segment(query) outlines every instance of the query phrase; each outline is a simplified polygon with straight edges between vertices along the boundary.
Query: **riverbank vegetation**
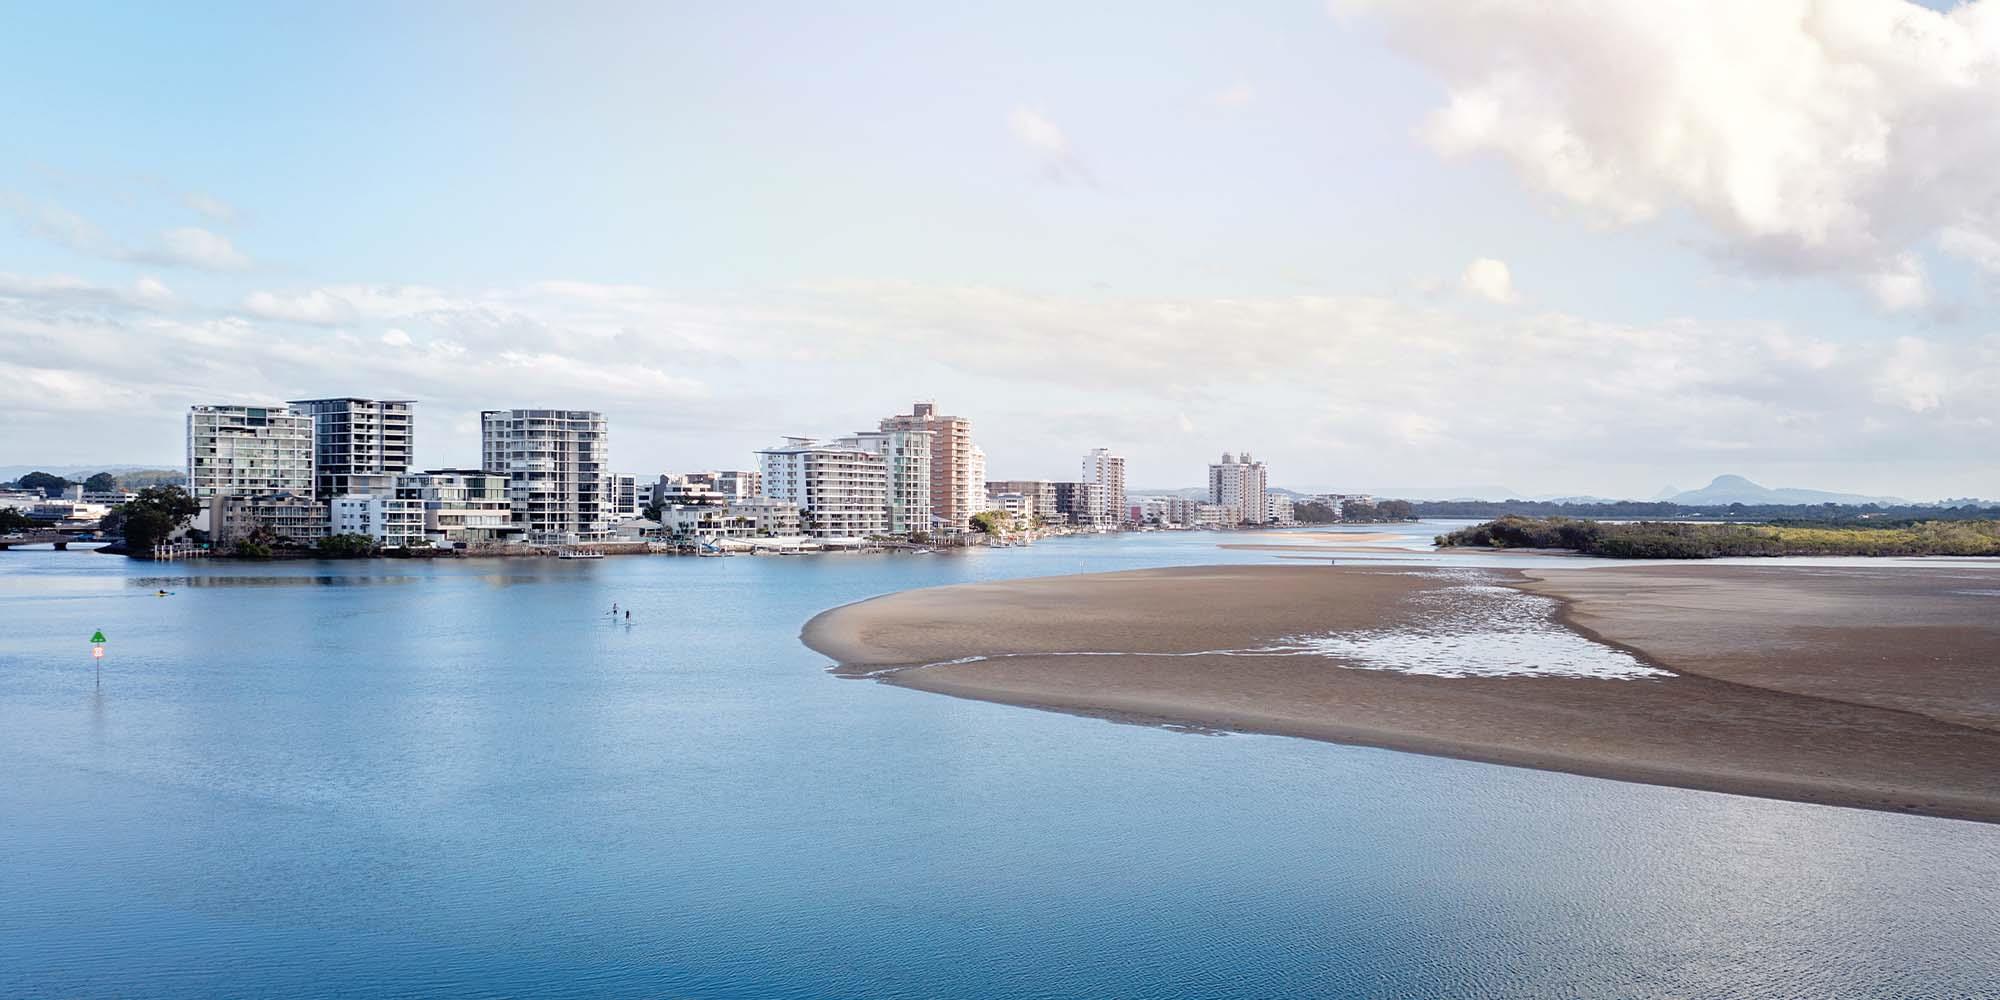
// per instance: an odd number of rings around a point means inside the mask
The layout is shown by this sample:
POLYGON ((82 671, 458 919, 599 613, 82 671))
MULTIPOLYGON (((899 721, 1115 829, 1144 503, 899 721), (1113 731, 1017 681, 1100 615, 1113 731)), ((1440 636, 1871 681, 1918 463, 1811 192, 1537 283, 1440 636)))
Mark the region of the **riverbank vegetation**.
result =
POLYGON ((2000 520, 1911 521, 1830 526, 1806 523, 1735 524, 1642 522, 1611 523, 1563 518, 1508 516, 1436 537, 1439 547, 1557 549, 1610 558, 1647 559, 1692 559, 1751 556, 2000 556, 2000 520))

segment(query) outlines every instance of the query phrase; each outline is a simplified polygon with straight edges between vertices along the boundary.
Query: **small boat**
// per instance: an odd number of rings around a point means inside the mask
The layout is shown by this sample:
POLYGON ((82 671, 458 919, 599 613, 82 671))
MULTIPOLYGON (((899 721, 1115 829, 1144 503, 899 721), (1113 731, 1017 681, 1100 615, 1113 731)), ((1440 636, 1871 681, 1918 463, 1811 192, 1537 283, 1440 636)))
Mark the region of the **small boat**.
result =
POLYGON ((604 558, 604 554, 600 551, 580 549, 565 549, 558 552, 558 559, 570 560, 574 559, 583 560, 592 560, 604 558))

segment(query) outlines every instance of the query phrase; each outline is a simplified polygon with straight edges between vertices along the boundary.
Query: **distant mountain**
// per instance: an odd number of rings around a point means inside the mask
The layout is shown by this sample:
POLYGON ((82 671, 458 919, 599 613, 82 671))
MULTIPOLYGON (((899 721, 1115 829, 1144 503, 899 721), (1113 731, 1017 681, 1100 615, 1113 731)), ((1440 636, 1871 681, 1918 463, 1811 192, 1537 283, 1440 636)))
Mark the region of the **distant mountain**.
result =
POLYGON ((1445 500, 1500 500, 1526 498, 1528 494, 1500 485, 1468 485, 1443 487, 1383 487, 1348 491, 1364 493, 1375 497, 1416 501, 1445 500))
POLYGON ((174 468, 174 463, 135 464, 131 463, 111 463, 96 465, 56 464, 40 465, 12 465, 0 466, 0 482, 10 482, 32 472, 40 471, 67 478, 79 478, 100 472, 109 472, 115 475, 131 472, 174 468))
POLYGON ((1873 496, 1797 488, 1768 488, 1736 475, 1717 476, 1707 487, 1675 494, 1665 499, 1683 505, 1769 504, 1782 505, 1809 504, 1902 504, 1908 502, 1900 498, 1873 496))

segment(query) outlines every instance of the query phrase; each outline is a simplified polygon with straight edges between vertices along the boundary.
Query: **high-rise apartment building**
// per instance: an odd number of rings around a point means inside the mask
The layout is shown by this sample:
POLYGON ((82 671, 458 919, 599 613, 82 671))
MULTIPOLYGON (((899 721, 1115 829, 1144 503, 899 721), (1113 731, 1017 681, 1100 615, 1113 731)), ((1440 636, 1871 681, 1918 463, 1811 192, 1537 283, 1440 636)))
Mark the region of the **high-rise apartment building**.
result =
POLYGON ((854 445, 882 456, 885 466, 888 533, 905 536, 930 532, 933 519, 931 503, 932 475, 932 432, 920 430, 882 430, 860 432, 837 443, 854 445))
POLYGON ((1248 452, 1243 452, 1239 458, 1225 451, 1219 463, 1209 465, 1209 498, 1211 503, 1236 510, 1240 524, 1262 524, 1268 521, 1267 472, 1264 463, 1254 461, 1248 452))
POLYGON ((1104 487, 1097 483, 1071 482, 1057 482, 1053 484, 1057 512, 1071 524, 1086 527, 1108 527, 1112 522, 1109 506, 1106 501, 1104 487))
POLYGON ((413 400, 375 400, 350 397, 291 401, 290 406, 313 417, 315 444, 315 495, 324 502, 341 495, 383 494, 394 490, 394 477, 410 470, 414 456, 413 400))
POLYGON ((983 470, 975 475, 975 463, 984 459, 971 440, 971 422, 963 417, 939 415, 933 402, 914 403, 912 413, 884 418, 880 423, 880 430, 932 431, 930 504, 934 522, 943 530, 967 529, 971 515, 983 507, 985 494, 983 470))
POLYGON ((792 436, 784 444, 758 451, 764 498, 792 504, 799 508, 802 533, 819 538, 862 538, 889 533, 888 470, 883 455, 854 441, 830 442, 792 436))
POLYGON ((608 456, 608 425, 601 412, 548 408, 482 411, 482 467, 507 474, 514 520, 525 532, 530 543, 563 544, 606 540, 611 528, 604 483, 608 456))
POLYGON ((218 404, 191 406, 187 418, 187 481, 189 493, 200 502, 234 494, 288 493, 310 499, 314 491, 314 420, 310 414, 285 406, 264 407, 218 404))
POLYGON ((1130 519, 1127 504, 1125 473, 1125 459, 1113 454, 1106 448, 1099 447, 1092 450, 1083 459, 1080 481, 1100 485, 1104 492, 1104 501, 1113 522, 1122 522, 1130 519))

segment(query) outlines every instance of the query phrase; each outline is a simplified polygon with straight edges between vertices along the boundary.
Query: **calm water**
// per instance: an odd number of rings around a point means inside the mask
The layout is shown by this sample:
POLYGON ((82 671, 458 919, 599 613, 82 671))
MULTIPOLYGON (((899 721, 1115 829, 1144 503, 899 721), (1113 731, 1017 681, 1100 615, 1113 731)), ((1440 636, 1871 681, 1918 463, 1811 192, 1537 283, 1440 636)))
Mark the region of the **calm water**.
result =
POLYGON ((941 556, 147 565, 80 553, 0 554, 0 995, 197 997, 382 995, 731 997, 1176 996, 1775 998, 2000 996, 2000 827, 1670 790, 1269 737, 1203 737, 961 701, 829 677, 795 635, 814 612, 880 592, 960 581, 1214 561, 1267 561, 1272 554, 1214 549, 1214 536, 1140 535, 941 556), (110 638, 101 687, 93 684, 86 638, 100 627, 110 638), (604 615, 614 600, 635 610, 631 628, 604 615))

